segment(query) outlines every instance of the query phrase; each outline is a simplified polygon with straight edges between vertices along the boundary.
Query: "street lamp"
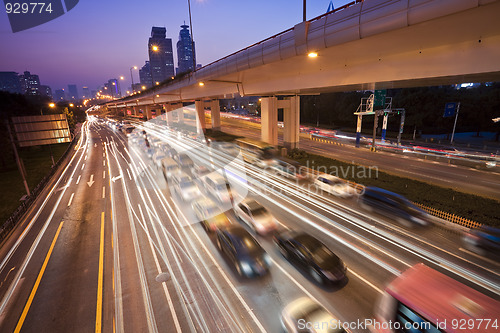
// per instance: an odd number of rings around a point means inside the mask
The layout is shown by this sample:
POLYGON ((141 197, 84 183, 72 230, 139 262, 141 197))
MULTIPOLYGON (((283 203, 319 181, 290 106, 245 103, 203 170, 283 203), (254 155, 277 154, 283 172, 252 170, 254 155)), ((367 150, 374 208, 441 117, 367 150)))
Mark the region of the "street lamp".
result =
POLYGON ((132 91, 135 91, 134 86, 133 76, 132 73, 132 69, 136 69, 137 71, 137 66, 132 66, 134 67, 130 67, 130 71, 132 86, 132 91))
MULTIPOLYGON (((152 88, 154 86, 153 69, 151 58, 151 55, 150 57, 150 62, 149 64, 150 68, 151 84, 152 88)), ((159 51, 159 47, 157 45, 153 45, 152 44, 151 49, 153 52, 157 52, 159 51)))

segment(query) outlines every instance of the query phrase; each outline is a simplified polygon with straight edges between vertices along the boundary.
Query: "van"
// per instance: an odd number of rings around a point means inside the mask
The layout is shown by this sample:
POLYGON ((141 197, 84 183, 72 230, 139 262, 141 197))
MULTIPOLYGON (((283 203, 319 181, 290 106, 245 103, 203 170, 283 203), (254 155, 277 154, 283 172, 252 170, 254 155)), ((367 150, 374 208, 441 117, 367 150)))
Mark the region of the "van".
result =
POLYGON ((180 168, 177 163, 176 161, 169 157, 168 157, 161 159, 161 162, 163 173, 166 179, 167 179, 171 177, 176 173, 180 172, 180 168))

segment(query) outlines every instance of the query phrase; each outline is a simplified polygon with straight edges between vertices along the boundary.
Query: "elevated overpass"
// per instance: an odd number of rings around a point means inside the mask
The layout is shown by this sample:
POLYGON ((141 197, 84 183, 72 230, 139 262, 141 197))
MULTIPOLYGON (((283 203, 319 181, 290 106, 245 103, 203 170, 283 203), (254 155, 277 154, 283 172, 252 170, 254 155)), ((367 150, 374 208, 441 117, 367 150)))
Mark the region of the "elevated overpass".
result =
POLYGON ((277 108, 284 108, 284 141, 287 146, 296 147, 298 142, 299 108, 299 95, 338 91, 366 90, 474 82, 498 81, 500 77, 500 23, 500 0, 358 0, 336 10, 306 22, 302 22, 287 30, 225 57, 181 78, 167 82, 146 92, 108 103, 107 107, 136 112, 141 107, 150 119, 152 110, 164 109, 168 111, 178 108, 182 102, 194 102, 200 118, 200 127, 204 128, 204 101, 211 101, 212 127, 220 127, 218 99, 233 98, 234 94, 262 96, 262 140, 277 144, 277 108), (317 57, 309 57, 309 53, 316 53, 317 57))

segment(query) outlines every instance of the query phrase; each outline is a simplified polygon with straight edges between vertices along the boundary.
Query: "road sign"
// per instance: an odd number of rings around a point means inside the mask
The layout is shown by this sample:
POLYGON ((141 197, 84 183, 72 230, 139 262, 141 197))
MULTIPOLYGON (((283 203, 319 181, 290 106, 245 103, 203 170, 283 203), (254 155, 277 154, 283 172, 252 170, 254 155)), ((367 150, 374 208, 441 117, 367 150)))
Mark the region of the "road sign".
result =
POLYGON ((444 112, 443 117, 451 117, 455 115, 456 108, 456 104, 458 103, 452 102, 448 102, 450 103, 446 103, 445 107, 445 111, 444 112))
POLYGON ((382 90, 375 90, 374 97, 373 107, 385 107, 385 102, 387 91, 386 89, 382 90))

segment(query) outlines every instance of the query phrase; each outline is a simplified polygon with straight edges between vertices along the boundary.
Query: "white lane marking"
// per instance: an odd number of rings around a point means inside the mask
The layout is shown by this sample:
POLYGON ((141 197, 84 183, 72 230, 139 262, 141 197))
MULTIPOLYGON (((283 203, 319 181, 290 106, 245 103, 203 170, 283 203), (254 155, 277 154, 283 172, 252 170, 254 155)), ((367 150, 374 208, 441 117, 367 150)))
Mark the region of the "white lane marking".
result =
POLYGON ((103 174, 103 179, 105 179, 106 172, 104 169, 103 174))
POLYGON ((83 170, 84 166, 85 168, 85 163, 83 163, 82 166, 81 170, 83 170))
POLYGON ((105 166, 105 162, 107 161, 103 160, 103 166, 105 166))
POLYGON ((463 248, 460 247, 459 250, 463 252, 467 253, 480 259, 486 261, 491 264, 496 266, 500 266, 500 264, 492 260, 480 255, 463 248))
POLYGON ((105 186, 103 186, 102 191, 102 197, 104 200, 105 196, 105 186))
POLYGON ((85 160, 87 160, 88 155, 85 155, 84 161, 85 160))
POLYGON ((76 185, 78 185, 81 177, 81 175, 79 175, 76 182, 76 185))
POLYGON ((128 174, 129 180, 132 180, 129 170, 130 169, 126 169, 126 170, 128 174))
POLYGON ((71 204, 75 193, 72 193, 67 206, 69 207, 71 204))

